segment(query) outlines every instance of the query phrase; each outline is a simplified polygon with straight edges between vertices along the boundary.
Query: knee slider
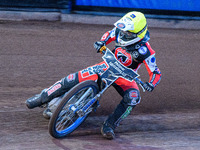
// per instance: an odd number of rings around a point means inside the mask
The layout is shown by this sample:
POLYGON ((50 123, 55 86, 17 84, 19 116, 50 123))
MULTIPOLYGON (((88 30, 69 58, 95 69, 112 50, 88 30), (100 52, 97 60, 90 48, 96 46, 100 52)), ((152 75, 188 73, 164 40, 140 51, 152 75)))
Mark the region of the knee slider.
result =
POLYGON ((138 90, 136 89, 130 89, 126 91, 123 98, 124 102, 129 106, 134 106, 140 102, 140 94, 138 90))

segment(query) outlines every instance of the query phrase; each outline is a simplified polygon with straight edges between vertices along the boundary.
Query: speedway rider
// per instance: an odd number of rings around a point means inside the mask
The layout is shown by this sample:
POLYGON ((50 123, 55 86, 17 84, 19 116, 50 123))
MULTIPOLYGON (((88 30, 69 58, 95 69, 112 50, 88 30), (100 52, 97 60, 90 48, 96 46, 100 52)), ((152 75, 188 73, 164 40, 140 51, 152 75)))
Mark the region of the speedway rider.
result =
MULTIPOLYGON (((115 41, 115 48, 113 52, 116 58, 124 65, 136 71, 137 71, 142 63, 144 63, 148 72, 149 76, 149 82, 144 83, 144 87, 147 91, 152 92, 156 85, 160 82, 161 78, 161 73, 159 69, 156 64, 155 51, 151 47, 148 41, 150 40, 149 32, 147 28, 147 22, 145 17, 143 13, 134 11, 128 13, 115 23, 113 29, 107 32, 102 36, 101 40, 94 43, 94 46, 98 53, 102 47, 110 43, 110 42, 115 41)), ((131 111, 140 101, 140 95, 138 86, 135 81, 131 82, 123 78, 119 78, 114 82, 113 86, 119 93, 122 97, 122 99, 112 114, 111 113, 103 124, 101 131, 102 135, 108 139, 114 139, 115 135, 114 131, 121 121, 126 118, 131 111)), ((57 82, 53 85, 47 89, 45 89, 39 94, 33 97, 29 98, 26 102, 27 107, 31 109, 32 108, 37 107, 49 102, 54 98, 59 96, 63 94, 74 86, 80 82, 87 80, 97 80, 97 74, 87 74, 87 69, 85 69, 72 74, 71 74, 57 82)), ((105 62, 100 63, 93 66, 102 66, 105 62)), ((48 111, 51 112, 50 108, 48 111)))

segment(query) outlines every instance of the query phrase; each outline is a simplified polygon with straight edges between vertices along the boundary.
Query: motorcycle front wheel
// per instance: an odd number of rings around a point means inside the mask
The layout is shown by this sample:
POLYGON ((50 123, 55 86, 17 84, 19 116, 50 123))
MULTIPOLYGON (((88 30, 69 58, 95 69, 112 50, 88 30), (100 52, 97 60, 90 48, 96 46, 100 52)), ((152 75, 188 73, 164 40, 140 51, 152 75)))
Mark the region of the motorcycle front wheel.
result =
POLYGON ((82 124, 89 114, 88 112, 87 114, 80 116, 77 112, 83 108, 91 99, 95 97, 99 90, 98 86, 96 82, 91 80, 89 80, 80 83, 72 88, 62 99, 60 103, 53 114, 49 122, 49 127, 48 125, 50 135, 56 138, 60 138, 65 137, 71 133, 75 130, 82 124))

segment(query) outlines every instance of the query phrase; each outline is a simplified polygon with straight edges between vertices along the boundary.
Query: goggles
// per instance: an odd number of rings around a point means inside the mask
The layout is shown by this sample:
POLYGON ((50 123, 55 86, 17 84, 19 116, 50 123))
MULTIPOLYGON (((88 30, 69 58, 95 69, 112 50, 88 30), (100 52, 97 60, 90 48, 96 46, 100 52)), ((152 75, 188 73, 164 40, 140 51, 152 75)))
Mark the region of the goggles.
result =
POLYGON ((120 30, 120 36, 123 37, 127 39, 133 39, 137 37, 139 35, 146 30, 147 26, 147 24, 140 32, 136 33, 131 32, 127 31, 120 30))
POLYGON ((137 37, 137 34, 127 31, 125 31, 121 30, 120 32, 120 36, 125 38, 128 39, 132 39, 137 37))

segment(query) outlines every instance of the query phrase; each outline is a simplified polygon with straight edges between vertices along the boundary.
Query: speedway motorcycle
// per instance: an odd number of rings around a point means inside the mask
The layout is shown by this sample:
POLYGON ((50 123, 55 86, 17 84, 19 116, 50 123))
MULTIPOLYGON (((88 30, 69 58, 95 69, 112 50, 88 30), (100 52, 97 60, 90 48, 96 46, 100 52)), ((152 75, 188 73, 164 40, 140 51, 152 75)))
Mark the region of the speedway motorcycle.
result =
POLYGON ((63 95, 64 96, 59 97, 60 101, 52 115, 50 119, 48 128, 50 135, 56 138, 62 138, 67 136, 78 128, 85 120, 92 111, 96 110, 99 105, 99 101, 102 95, 112 84, 114 82, 120 77, 130 81, 136 80, 134 81, 141 86, 144 92, 143 84, 144 84, 141 80, 136 77, 140 76, 133 70, 128 68, 122 64, 116 59, 114 55, 106 46, 101 48, 100 52, 104 54, 102 58, 109 68, 105 71, 100 71, 95 73, 99 76, 97 81, 88 80, 80 83, 75 86, 70 90, 63 95))

